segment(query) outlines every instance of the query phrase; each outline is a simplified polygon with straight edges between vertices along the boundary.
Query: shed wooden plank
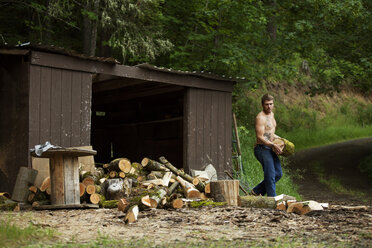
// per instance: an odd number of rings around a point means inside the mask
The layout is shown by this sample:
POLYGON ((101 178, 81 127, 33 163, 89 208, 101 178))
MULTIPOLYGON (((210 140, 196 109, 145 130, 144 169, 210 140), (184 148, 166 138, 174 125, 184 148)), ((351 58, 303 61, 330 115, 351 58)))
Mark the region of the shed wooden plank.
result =
POLYGON ((204 90, 197 89, 196 92, 196 101, 197 105, 196 110, 196 141, 197 139, 196 147, 197 145, 196 152, 196 158, 197 158, 195 163, 194 168, 200 168, 204 162, 204 134, 203 136, 204 130, 204 106, 204 90))
POLYGON ((196 89, 188 88, 186 91, 184 99, 185 99, 184 104, 185 111, 184 112, 184 164, 184 169, 187 170, 191 169, 195 169, 196 159, 196 152, 197 148, 196 143, 196 110, 197 106, 196 99, 196 89))
POLYGON ((62 87, 61 83, 62 77, 62 70, 53 68, 51 78, 52 76, 51 85, 51 139, 51 143, 55 145, 61 145, 61 122, 62 100, 62 87))
POLYGON ((137 67, 114 64, 110 64, 94 61, 85 60, 67 56, 36 51, 32 51, 31 60, 31 64, 46 66, 70 70, 76 70, 94 73, 100 73, 123 77, 163 83, 172 84, 190 87, 199 88, 210 89, 229 92, 232 92, 233 88, 233 82, 229 81, 205 78, 189 75, 181 75, 164 72, 145 69, 137 67))
POLYGON ((232 163, 231 159, 232 153, 232 95, 227 93, 224 93, 225 97, 225 147, 225 160, 224 165, 222 169, 223 169, 220 173, 220 178, 223 178, 228 179, 227 175, 224 172, 224 170, 232 171, 232 163))
POLYGON ((211 115, 211 103, 212 99, 211 98, 212 96, 210 91, 204 90, 204 102, 203 109, 204 107, 203 122, 203 148, 204 152, 203 154, 204 158, 201 165, 199 166, 203 167, 211 163, 211 122, 212 124, 211 115))
POLYGON ((72 93, 71 105, 71 119, 72 117, 71 128, 72 134, 71 141, 71 146, 80 146, 80 138, 81 108, 82 103, 81 102, 82 98, 81 94, 82 90, 82 86, 81 79, 82 79, 81 72, 73 72, 72 75, 72 88, 71 95, 72 93))
POLYGON ((211 162, 213 166, 217 166, 218 164, 218 156, 219 158, 218 151, 219 147, 218 142, 218 98, 218 92, 213 91, 211 94, 212 94, 211 103, 211 149, 211 156, 212 162, 211 162))
POLYGON ((82 86, 81 99, 82 97, 81 104, 82 102, 81 109, 81 119, 80 128, 81 132, 80 139, 80 145, 85 146, 90 145, 90 141, 91 121, 91 112, 92 90, 92 81, 91 74, 87 73, 82 73, 82 86))
POLYGON ((29 139, 29 147, 31 148, 40 143, 40 132, 39 134, 40 126, 40 94, 41 70, 40 66, 31 65, 30 68, 30 78, 29 101, 29 134, 30 132, 29 139))
POLYGON ((71 84, 72 77, 72 73, 73 72, 64 70, 62 73, 62 113, 61 118, 62 116, 61 123, 61 146, 64 147, 70 147, 71 145, 71 107, 72 102, 71 101, 72 98, 71 93, 72 89, 71 84))
POLYGON ((39 129, 40 135, 40 143, 45 143, 46 141, 50 141, 51 135, 51 91, 52 79, 51 68, 46 67, 42 67, 44 68, 41 68, 41 75, 40 102, 40 131, 39 129))
POLYGON ((223 92, 218 93, 218 102, 219 106, 218 111, 218 149, 219 159, 218 163, 215 167, 219 176, 221 176, 221 172, 225 171, 224 170, 225 156, 225 146, 226 138, 225 140, 226 133, 225 129, 227 128, 225 124, 226 117, 225 119, 226 112, 225 101, 225 96, 223 92))

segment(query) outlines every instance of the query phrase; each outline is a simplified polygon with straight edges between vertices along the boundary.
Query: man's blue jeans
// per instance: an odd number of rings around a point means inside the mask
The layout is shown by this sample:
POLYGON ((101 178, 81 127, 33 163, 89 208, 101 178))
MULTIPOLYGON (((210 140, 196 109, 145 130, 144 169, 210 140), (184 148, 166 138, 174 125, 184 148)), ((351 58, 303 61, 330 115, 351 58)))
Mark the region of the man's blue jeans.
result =
POLYGON ((254 154, 257 159, 261 164, 263 168, 264 174, 264 180, 256 186, 253 190, 257 195, 261 194, 262 196, 266 194, 269 196, 276 196, 276 187, 275 183, 282 177, 282 170, 279 158, 272 150, 270 147, 258 143, 254 149, 254 154))

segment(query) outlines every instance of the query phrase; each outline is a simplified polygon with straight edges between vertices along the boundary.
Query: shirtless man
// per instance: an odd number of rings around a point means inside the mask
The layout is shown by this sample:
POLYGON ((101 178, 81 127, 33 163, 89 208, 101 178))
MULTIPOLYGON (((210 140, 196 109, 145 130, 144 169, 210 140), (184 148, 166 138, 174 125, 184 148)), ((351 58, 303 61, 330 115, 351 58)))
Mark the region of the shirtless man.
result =
POLYGON ((275 183, 280 179, 282 175, 282 171, 280 162, 278 155, 282 152, 282 148, 275 144, 273 142, 275 138, 281 138, 275 134, 276 122, 272 111, 274 106, 274 99, 271 95, 265 94, 261 100, 263 110, 257 115, 255 123, 256 139, 256 144, 254 150, 254 154, 257 159, 261 164, 263 168, 264 174, 264 180, 255 187, 251 192, 254 195, 259 195, 276 196, 276 187, 275 183))

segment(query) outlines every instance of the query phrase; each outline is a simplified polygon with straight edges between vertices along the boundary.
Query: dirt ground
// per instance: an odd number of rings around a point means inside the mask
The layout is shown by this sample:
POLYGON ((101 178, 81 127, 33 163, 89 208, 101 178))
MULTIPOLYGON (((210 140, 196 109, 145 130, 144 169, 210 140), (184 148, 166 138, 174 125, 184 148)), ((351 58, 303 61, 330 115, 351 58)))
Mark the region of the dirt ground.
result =
POLYGON ((293 239, 301 245, 333 245, 367 247, 372 245, 372 209, 354 211, 348 210, 343 210, 336 206, 332 206, 327 210, 302 216, 295 214, 291 214, 278 210, 245 208, 239 207, 204 207, 200 209, 183 209, 170 211, 159 209, 149 210, 140 212, 138 222, 128 225, 123 222, 124 214, 115 209, 39 211, 23 211, 16 213, 0 214, 0 219, 7 219, 11 214, 11 219, 20 226, 26 226, 31 223, 36 226, 54 228, 57 232, 58 240, 62 242, 74 242, 85 243, 94 240, 100 235, 108 236, 113 239, 132 240, 145 239, 155 244, 169 244, 181 241, 194 242, 204 242, 223 239, 227 242, 237 240, 244 241, 261 241, 268 244, 273 241, 278 242, 282 239, 287 241, 293 239))
MULTIPOLYGON (((0 213, 0 220, 6 220, 10 219, 22 227, 31 224, 35 226, 52 228, 57 231, 57 242, 70 243, 88 243, 102 236, 117 240, 139 240, 144 239, 154 245, 166 246, 183 242, 209 244, 214 241, 223 240, 225 245, 243 244, 243 247, 255 245, 262 246, 319 247, 372 247, 372 208, 368 205, 372 202, 355 198, 349 195, 344 196, 331 191, 317 181, 315 176, 309 169, 298 182, 304 198, 330 203, 330 208, 324 211, 310 213, 304 216, 289 214, 280 210, 248 208, 227 206, 223 207, 205 207, 197 209, 187 208, 176 210, 153 209, 140 212, 138 222, 128 225, 124 224, 124 214, 115 209, 107 209, 36 211, 6 212, 0 213), (343 210, 339 204, 350 205, 367 205, 367 210, 343 210)), ((353 168, 362 152, 368 154, 372 139, 362 140, 368 144, 366 152, 361 148, 360 143, 353 142, 335 147, 311 150, 309 154, 303 153, 296 155, 297 167, 307 168, 313 156, 323 159, 327 173, 338 173, 346 185, 370 192, 370 181, 362 181, 353 168), (357 176, 356 180, 347 178, 351 175, 357 176)))

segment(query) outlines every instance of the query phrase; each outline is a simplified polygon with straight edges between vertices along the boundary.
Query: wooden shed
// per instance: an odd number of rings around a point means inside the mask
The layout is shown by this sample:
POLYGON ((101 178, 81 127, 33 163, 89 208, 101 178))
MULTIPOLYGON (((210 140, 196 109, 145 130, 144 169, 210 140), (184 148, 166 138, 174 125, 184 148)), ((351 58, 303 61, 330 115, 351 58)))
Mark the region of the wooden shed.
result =
POLYGON ((59 49, 35 46, 13 48, 5 47, 0 48, 0 191, 12 192, 18 171, 21 166, 30 166, 30 148, 48 141, 55 145, 70 147, 92 145, 97 152, 94 160, 99 163, 108 163, 112 158, 125 157, 138 162, 144 157, 156 159, 160 156, 164 156, 176 166, 185 170, 200 169, 209 164, 213 164, 217 170, 219 178, 225 178, 224 170, 231 170, 232 117, 232 93, 234 81, 206 73, 188 72, 156 67, 146 64, 135 66, 127 66, 119 64, 112 58, 87 57, 59 49))

